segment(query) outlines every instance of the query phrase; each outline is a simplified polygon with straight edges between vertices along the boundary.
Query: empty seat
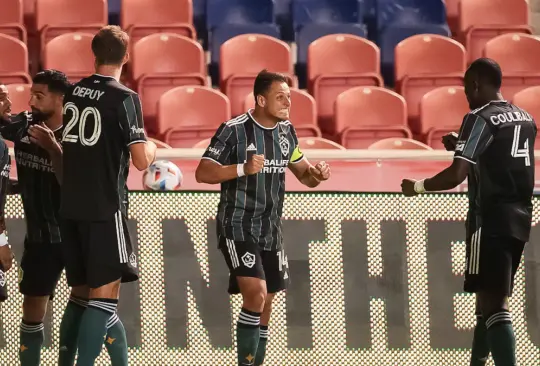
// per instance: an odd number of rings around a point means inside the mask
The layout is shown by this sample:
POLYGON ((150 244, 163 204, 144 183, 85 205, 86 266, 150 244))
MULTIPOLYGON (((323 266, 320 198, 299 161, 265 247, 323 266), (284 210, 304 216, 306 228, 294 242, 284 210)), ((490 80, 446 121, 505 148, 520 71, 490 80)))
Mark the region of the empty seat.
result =
POLYGON ((540 121, 540 86, 534 86, 522 90, 514 95, 512 103, 528 112, 536 121, 540 121))
POLYGON ((28 74, 28 53, 26 45, 21 41, 8 35, 0 34, 0 55, 4 55, 0 59, 0 81, 5 84, 20 83, 30 83, 31 80, 28 74))
POLYGON ((25 111, 29 109, 29 104, 31 92, 30 93, 31 88, 31 84, 9 84, 5 86, 7 87, 12 104, 11 108, 12 114, 17 114, 21 112, 25 111))
POLYGON ((61 34, 75 32, 86 32, 94 34, 103 26, 108 23, 107 0, 36 0, 36 24, 37 30, 41 32, 41 49, 43 50, 46 43, 51 39, 61 34))
POLYGON ((339 93, 356 86, 382 86, 383 82, 380 76, 380 55, 379 48, 372 42, 357 36, 342 34, 324 36, 310 44, 308 52, 308 71, 309 89, 317 102, 319 121, 319 125, 324 133, 332 133, 330 126, 332 121, 335 101, 339 93))
POLYGON ((165 34, 161 33, 144 37, 133 46, 132 61, 132 78, 136 80, 138 92, 141 98, 147 129, 151 132, 155 132, 155 121, 157 102, 163 93, 177 86, 188 85, 206 85, 206 73, 204 52, 200 44, 190 39, 174 34, 165 34))
POLYGON ((512 34, 508 33, 494 38, 487 42, 483 51, 483 55, 497 61, 501 67, 503 73, 502 92, 504 97, 510 101, 517 92, 530 86, 540 85, 540 69, 539 65, 540 53, 540 40, 533 36, 526 34, 512 34))
POLYGON ((329 149, 346 150, 345 147, 333 141, 320 137, 302 137, 298 139, 298 143, 301 150, 316 149, 329 149))
POLYGON ((417 129, 420 101, 427 92, 441 86, 462 86, 462 80, 466 67, 466 52, 463 46, 457 42, 447 37, 436 35, 424 34, 408 38, 397 45, 395 51, 395 74, 397 89, 405 98, 407 102, 409 122, 414 133, 417 129))
POLYGON ((122 0, 122 5, 120 14, 122 27, 127 30, 130 37, 131 44, 135 44, 139 40, 144 37, 156 33, 167 33, 178 34, 196 40, 196 33, 192 24, 193 18, 193 9, 192 0, 122 0))
POLYGON ((224 43, 221 48, 220 77, 221 90, 228 96, 231 102, 231 108, 233 116, 243 113, 243 105, 245 98, 253 88, 253 83, 257 75, 261 70, 266 69, 273 72, 280 72, 290 77, 289 84, 293 85, 293 80, 291 76, 293 74, 290 48, 287 44, 279 40, 265 35, 251 34, 236 36, 224 43))
POLYGON ((53 69, 62 70, 67 76, 71 82, 75 82, 94 73, 95 69, 95 59, 91 47, 92 40, 94 35, 86 33, 66 33, 53 39, 46 44, 43 54, 43 67, 46 69, 53 69))
POLYGON ((433 149, 429 146, 416 140, 407 138, 399 138, 389 138, 377 141, 372 144, 367 148, 370 150, 429 150, 433 149))
POLYGON ((353 24, 362 23, 364 15, 362 6, 363 2, 359 0, 343 0, 339 1, 333 0, 294 0, 292 3, 292 17, 294 29, 297 31, 307 24, 327 24, 346 23, 353 24))
POLYGON ((23 4, 22 0, 2 0, 0 15, 0 34, 4 34, 9 35, 20 40, 24 43, 26 43, 26 31, 24 26, 23 17, 24 12, 23 8, 23 4))
MULTIPOLYGON (((291 95, 290 119, 294 126, 298 137, 321 137, 321 132, 317 126, 317 112, 315 99, 308 93, 302 90, 292 88, 290 89, 291 95)), ((244 111, 254 108, 255 104, 253 93, 249 93, 244 102, 244 111)))
POLYGON ((464 117, 470 110, 468 102, 463 87, 441 87, 428 92, 422 99, 420 105, 420 120, 419 129, 414 132, 420 135, 429 146, 439 149, 443 149, 444 147, 441 140, 444 135, 453 131, 458 131, 462 123, 464 117))
POLYGON ((529 25, 529 9, 527 0, 500 0, 495 3, 491 0, 476 0, 472 1, 459 1, 459 21, 460 40, 465 46, 468 52, 468 59, 469 63, 480 57, 483 49, 487 41, 501 34, 508 33, 532 33, 529 25))
POLYGON ((274 7, 273 0, 258 0, 255 2, 252 0, 207 0, 207 24, 208 30, 212 31, 215 27, 228 24, 244 24, 249 23, 253 24, 270 23, 274 23, 274 7))
POLYGON ((158 133, 165 136, 164 141, 168 144, 174 147, 192 147, 194 144, 202 139, 212 137, 219 126, 224 122, 231 119, 230 104, 228 98, 218 91, 211 88, 198 86, 185 86, 175 88, 163 94, 159 100, 158 105, 158 133))
POLYGON ((378 87, 356 87, 339 94, 335 104, 335 113, 334 130, 340 137, 341 144, 347 148, 366 148, 374 142, 384 138, 393 137, 402 137, 411 138, 412 134, 407 127, 407 110, 406 103, 403 97, 392 91, 378 87))

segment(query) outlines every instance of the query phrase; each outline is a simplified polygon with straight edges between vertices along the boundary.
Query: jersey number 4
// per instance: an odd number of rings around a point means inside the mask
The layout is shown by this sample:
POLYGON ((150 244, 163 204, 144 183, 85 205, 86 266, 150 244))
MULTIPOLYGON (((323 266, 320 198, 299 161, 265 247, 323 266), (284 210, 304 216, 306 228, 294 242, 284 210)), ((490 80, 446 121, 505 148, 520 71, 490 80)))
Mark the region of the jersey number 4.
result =
POLYGON ((62 138, 62 142, 76 143, 80 141, 83 146, 92 146, 97 143, 101 134, 101 116, 99 111, 94 107, 86 107, 80 112, 77 106, 73 102, 69 102, 64 105, 63 112, 64 116, 69 110, 73 115, 65 127, 62 138), (85 136, 86 126, 88 119, 92 115, 94 123, 92 132, 89 137, 85 136), (71 133, 75 128, 75 133, 71 133), (78 126, 78 132, 77 129, 77 124, 78 126))
POLYGON ((524 148, 519 148, 520 137, 521 129, 521 125, 516 125, 514 129, 513 143, 512 145, 511 156, 515 158, 525 158, 525 166, 530 166, 531 164, 530 160, 529 145, 529 139, 527 138, 524 143, 524 148))

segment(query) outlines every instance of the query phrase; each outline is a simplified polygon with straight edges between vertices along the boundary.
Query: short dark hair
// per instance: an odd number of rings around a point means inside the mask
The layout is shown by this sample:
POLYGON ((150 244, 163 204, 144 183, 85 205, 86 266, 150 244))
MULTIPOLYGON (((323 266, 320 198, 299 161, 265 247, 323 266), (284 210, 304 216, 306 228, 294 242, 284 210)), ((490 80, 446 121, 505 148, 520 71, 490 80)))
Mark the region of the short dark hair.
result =
POLYGON ((490 85, 500 90, 502 83, 502 73, 501 68, 497 62, 491 59, 487 58, 479 58, 472 63, 468 69, 465 76, 466 78, 470 75, 476 75, 479 81, 479 82, 490 85))
POLYGON ((56 70, 52 69, 48 69, 40 72, 35 75, 33 79, 33 84, 40 84, 47 85, 49 90, 54 93, 61 94, 65 94, 71 85, 67 77, 63 72, 56 70))
POLYGON ((121 65, 128 50, 129 36, 118 26, 113 26, 109 25, 102 28, 100 30, 93 38, 91 46, 98 65, 121 65))
POLYGON ((255 102, 258 95, 265 95, 268 91, 274 82, 283 82, 287 83, 288 79, 283 75, 279 73, 270 72, 264 68, 257 76, 255 80, 253 94, 254 94, 255 102))

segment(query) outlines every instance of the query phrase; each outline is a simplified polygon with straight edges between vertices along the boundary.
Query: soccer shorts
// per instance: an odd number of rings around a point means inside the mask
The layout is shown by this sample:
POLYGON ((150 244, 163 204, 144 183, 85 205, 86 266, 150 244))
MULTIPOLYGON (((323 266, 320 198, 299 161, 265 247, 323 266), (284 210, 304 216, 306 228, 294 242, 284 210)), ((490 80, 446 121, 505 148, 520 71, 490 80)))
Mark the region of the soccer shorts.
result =
POLYGON ((235 241, 219 236, 219 246, 224 256, 230 272, 228 293, 232 294, 236 294, 240 293, 236 277, 252 277, 261 279, 266 281, 267 289, 267 293, 276 293, 287 289, 290 280, 289 275, 288 262, 283 250, 275 251, 265 251, 260 248, 259 244, 253 241, 235 241))
POLYGON ((132 245, 127 225, 127 219, 121 212, 117 212, 110 220, 102 221, 86 221, 64 220, 64 254, 68 286, 75 286, 87 285, 91 288, 97 288, 121 279, 121 282, 130 282, 138 280, 137 260, 132 245))
POLYGON ((19 290, 23 295, 32 296, 48 296, 52 299, 57 284, 60 278, 64 265, 61 243, 51 243, 31 242, 25 238, 24 249, 19 269, 19 290))
POLYGON ((471 293, 484 292, 482 291, 508 296, 512 295, 514 283, 514 278, 520 263, 524 248, 525 243, 512 237, 495 236, 481 235, 480 229, 467 240, 466 247, 466 266, 464 290, 471 293))

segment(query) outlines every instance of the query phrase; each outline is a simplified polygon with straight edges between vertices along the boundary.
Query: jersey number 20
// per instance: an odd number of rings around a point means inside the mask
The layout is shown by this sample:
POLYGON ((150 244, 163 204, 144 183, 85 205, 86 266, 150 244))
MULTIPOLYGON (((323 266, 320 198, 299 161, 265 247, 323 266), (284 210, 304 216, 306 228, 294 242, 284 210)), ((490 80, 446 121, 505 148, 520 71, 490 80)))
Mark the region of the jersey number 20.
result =
POLYGON ((76 143, 79 141, 84 146, 92 146, 97 143, 101 134, 101 116, 99 111, 94 107, 86 107, 80 112, 77 106, 71 102, 67 102, 62 110, 64 115, 69 111, 73 112, 71 118, 65 127, 62 138, 62 142, 76 143), (87 121, 89 116, 93 117, 94 124, 92 134, 88 137, 85 136, 85 132, 87 121), (78 124, 78 131, 76 130, 71 133, 77 126, 78 124))
POLYGON ((511 156, 515 158, 525 158, 525 166, 531 166, 530 160, 529 147, 529 139, 527 138, 524 143, 524 147, 520 149, 519 146, 520 139, 521 125, 516 125, 514 128, 514 133, 511 154, 511 156))

